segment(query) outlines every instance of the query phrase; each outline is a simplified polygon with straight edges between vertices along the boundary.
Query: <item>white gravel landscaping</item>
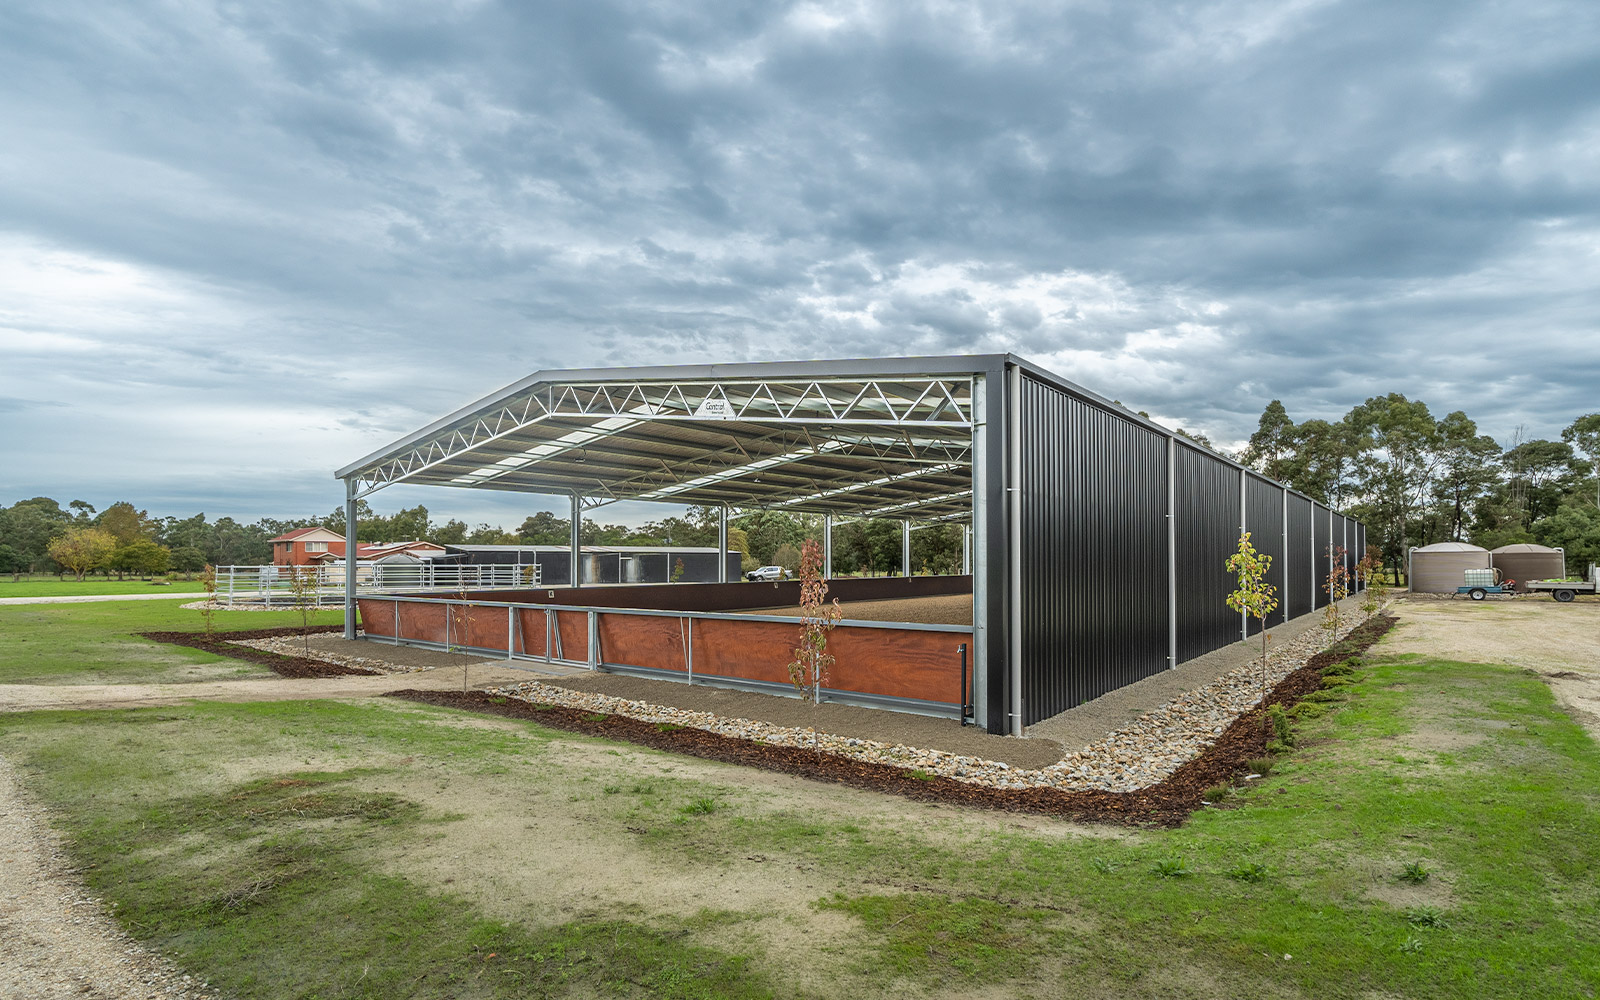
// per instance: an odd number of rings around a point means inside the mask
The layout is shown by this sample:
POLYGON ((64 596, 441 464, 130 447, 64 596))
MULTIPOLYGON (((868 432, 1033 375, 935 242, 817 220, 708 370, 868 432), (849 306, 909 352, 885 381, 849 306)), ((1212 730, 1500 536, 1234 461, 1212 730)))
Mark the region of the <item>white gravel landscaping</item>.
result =
MULTIPOLYGON (((810 749, 814 745, 822 752, 921 771, 974 784, 1005 789, 1044 787, 1068 790, 1134 791, 1160 782, 1211 744, 1235 719, 1259 703, 1262 693, 1261 661, 1259 657, 1205 685, 1180 695, 1104 738, 1067 755, 1048 767, 1032 769, 941 751, 835 735, 806 728, 790 727, 625 699, 531 681, 489 689, 490 693, 538 704, 554 705, 588 712, 620 715, 648 722, 687 726, 735 738, 810 749)), ((1308 659, 1359 625, 1362 619, 1347 615, 1336 636, 1317 626, 1270 651, 1267 675, 1268 690, 1305 664, 1308 659)))
POLYGON ((292 636, 280 636, 255 639, 238 639, 228 640, 234 643, 285 656, 293 656, 386 674, 403 674, 420 672, 434 668, 429 666, 394 663, 384 659, 334 652, 312 646, 308 656, 306 645, 301 638, 292 636))

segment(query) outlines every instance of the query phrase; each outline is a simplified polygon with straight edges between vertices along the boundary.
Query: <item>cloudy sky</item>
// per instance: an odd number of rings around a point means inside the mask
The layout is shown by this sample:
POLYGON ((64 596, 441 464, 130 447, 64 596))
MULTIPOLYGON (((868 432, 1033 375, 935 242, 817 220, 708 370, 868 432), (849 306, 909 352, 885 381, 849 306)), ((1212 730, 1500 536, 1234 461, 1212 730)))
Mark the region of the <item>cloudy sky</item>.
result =
MULTIPOLYGON (((0 5, 0 505, 26 496, 134 501, 158 514, 301 516, 332 510, 342 494, 330 471, 533 369, 590 365, 1015 351, 1134 407, 1232 444, 1247 436, 1266 401, 1282 397, 1294 418, 1336 417, 1367 396, 1394 390, 1473 415, 1488 434, 1553 436, 1577 414, 1600 408, 1600 3, 1508 2, 925 3, 621 3, 27 2, 0 5)), ((534 503, 439 490, 393 491, 374 497, 380 510, 423 500, 438 515, 513 523, 534 503)))

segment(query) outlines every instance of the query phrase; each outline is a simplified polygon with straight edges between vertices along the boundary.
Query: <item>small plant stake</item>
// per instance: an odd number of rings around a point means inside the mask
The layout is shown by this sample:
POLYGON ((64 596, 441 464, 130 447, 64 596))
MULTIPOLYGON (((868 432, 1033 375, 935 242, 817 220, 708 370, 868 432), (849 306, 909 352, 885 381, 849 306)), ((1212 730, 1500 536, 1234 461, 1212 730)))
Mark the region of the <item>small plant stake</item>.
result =
MULTIPOLYGON (((801 587, 801 613, 800 644, 794 651, 794 659, 788 665, 790 679, 799 692, 815 705, 820 704, 820 689, 835 659, 827 650, 828 634, 843 616, 836 598, 830 605, 826 598, 828 586, 822 575, 822 547, 813 539, 807 539, 803 545, 799 568, 801 587)), ((813 726, 814 750, 818 750, 818 737, 813 726)))
POLYGON ((1266 698, 1268 682, 1268 642, 1270 634, 1265 627, 1265 620, 1277 607, 1276 588, 1264 581, 1272 563, 1271 557, 1257 552, 1250 542, 1250 531, 1241 534, 1236 552, 1228 558, 1225 568, 1237 577, 1238 587, 1226 598, 1229 609, 1254 617, 1261 623, 1262 655, 1262 699, 1266 698))

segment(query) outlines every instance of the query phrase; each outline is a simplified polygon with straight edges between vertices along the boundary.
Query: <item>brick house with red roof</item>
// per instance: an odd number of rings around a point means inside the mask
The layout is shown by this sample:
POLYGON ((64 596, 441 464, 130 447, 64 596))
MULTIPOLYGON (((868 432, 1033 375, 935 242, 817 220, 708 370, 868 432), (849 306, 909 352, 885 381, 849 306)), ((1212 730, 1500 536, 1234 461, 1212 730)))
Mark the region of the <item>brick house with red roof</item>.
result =
MULTIPOLYGON (((293 530, 271 539, 273 566, 305 566, 334 561, 344 557, 346 545, 344 536, 323 527, 318 526, 293 530)), ((444 546, 424 541, 406 541, 386 543, 357 543, 357 561, 371 561, 402 553, 417 556, 444 555, 444 546)))

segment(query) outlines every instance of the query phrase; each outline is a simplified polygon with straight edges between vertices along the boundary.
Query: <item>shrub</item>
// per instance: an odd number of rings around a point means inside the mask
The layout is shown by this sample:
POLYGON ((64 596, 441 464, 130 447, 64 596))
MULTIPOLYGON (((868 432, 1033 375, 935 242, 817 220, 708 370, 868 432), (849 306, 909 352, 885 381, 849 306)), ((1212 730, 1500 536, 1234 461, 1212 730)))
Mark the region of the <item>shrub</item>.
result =
POLYGON ((1288 714, 1281 705, 1271 705, 1267 711, 1267 718, 1276 741, 1292 747, 1295 741, 1291 720, 1288 714))
POLYGON ((1335 691, 1325 690, 1319 690, 1308 693, 1301 701, 1306 702, 1324 704, 1339 702, 1344 700, 1342 695, 1335 691))
POLYGON ((1323 714, 1325 710, 1322 705, 1314 702, 1304 701, 1292 707, 1289 713, 1295 719, 1315 718, 1323 714))
POLYGON ((1339 675, 1332 675, 1330 676, 1324 676, 1321 682, 1322 688, 1329 689, 1349 686, 1352 683, 1351 678, 1339 675))
POLYGON ((1273 739, 1268 742, 1266 748, 1267 752, 1276 755, 1286 754, 1292 750, 1291 746, 1279 740, 1273 739))
POLYGON ((1226 784, 1217 784, 1205 789, 1202 795, 1204 801, 1210 803, 1217 803, 1222 801, 1228 797, 1231 791, 1231 787, 1226 784))
POLYGON ((1275 762, 1270 758, 1266 757, 1253 758, 1246 762, 1246 766, 1249 768, 1250 772, 1264 777, 1272 771, 1275 762))

